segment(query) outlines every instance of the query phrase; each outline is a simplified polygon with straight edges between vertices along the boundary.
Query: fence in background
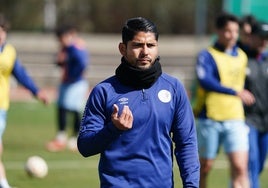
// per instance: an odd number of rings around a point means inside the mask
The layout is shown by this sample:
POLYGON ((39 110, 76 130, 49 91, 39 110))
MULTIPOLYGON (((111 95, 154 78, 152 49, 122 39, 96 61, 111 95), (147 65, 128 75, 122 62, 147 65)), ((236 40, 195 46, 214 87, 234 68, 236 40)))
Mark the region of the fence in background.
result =
MULTIPOLYGON (((40 87, 51 88, 56 88, 59 82, 61 73, 58 67, 55 65, 54 60, 58 45, 54 36, 50 34, 30 33, 10 33, 8 37, 9 42, 13 44, 16 48, 20 59, 29 73, 40 87)), ((188 88, 192 80, 194 73, 193 67, 195 62, 195 58, 199 50, 207 46, 209 40, 206 38, 199 38, 191 36, 160 36, 159 41, 159 51, 161 58, 161 63, 164 71, 180 79, 185 85, 188 88)), ((121 56, 118 50, 118 44, 122 38, 118 35, 82 35, 82 36, 86 41, 87 47, 90 54, 90 66, 86 73, 86 78, 89 80, 91 88, 92 87, 104 79, 114 74, 115 69, 120 62, 120 58, 121 56)), ((12 90, 17 89, 16 80, 13 83, 12 90)), ((12 96, 16 97, 16 92, 12 92, 12 96)))

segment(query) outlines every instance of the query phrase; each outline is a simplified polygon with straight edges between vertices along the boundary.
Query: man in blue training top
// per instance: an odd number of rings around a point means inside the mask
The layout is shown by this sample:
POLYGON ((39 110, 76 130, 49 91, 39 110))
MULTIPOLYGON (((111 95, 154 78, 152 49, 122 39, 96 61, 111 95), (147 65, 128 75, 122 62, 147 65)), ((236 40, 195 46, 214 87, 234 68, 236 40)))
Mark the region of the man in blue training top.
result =
POLYGON ((252 25, 252 31, 249 36, 248 48, 243 49, 248 56, 249 61, 247 68, 247 73, 245 85, 245 88, 252 92, 254 96, 256 101, 253 105, 249 106, 245 106, 246 121, 250 128, 249 137, 249 166, 248 166, 251 188, 260 188, 259 177, 264 168, 265 164, 266 157, 268 152, 268 97, 268 53, 267 49, 268 39, 268 23, 258 22, 252 25))
POLYGON ((84 113, 80 129, 78 140, 78 148, 81 154, 86 157, 100 153, 99 170, 100 183, 102 188, 108 188, 112 187, 121 188, 170 188, 174 187, 173 176, 173 153, 174 152, 180 171, 183 187, 199 187, 199 161, 198 157, 196 132, 192 110, 183 85, 176 79, 162 72, 160 61, 158 54, 158 34, 156 26, 151 22, 144 18, 138 17, 127 20, 122 30, 122 41, 119 45, 119 50, 122 55, 121 63, 117 68, 114 75, 94 87, 89 97, 84 113), (175 143, 175 147, 173 152, 173 143, 175 143))
POLYGON ((63 25, 56 29, 56 34, 59 44, 60 48, 57 57, 56 62, 58 66, 62 68, 62 77, 59 89, 57 104, 57 132, 56 137, 47 143, 46 147, 49 151, 56 152, 64 150, 67 145, 69 149, 73 151, 77 151, 77 137, 80 125, 81 119, 81 112, 84 107, 86 99, 88 92, 88 82, 85 78, 85 72, 89 64, 89 55, 84 42, 78 35, 76 27, 69 25, 63 25), (68 140, 67 121, 67 116, 69 113, 73 119, 73 129, 72 134, 68 140))

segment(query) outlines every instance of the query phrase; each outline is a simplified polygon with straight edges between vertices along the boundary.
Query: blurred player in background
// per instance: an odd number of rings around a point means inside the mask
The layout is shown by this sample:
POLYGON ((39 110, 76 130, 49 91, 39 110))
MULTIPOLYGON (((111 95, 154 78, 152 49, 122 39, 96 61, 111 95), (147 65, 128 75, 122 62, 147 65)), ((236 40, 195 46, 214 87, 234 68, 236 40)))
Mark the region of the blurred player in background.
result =
POLYGON ((134 187, 153 187, 170 188, 174 186, 173 177, 173 152, 174 152, 180 171, 183 187, 195 188, 199 187, 199 161, 197 149, 197 141, 194 120, 191 107, 183 85, 176 79, 162 72, 160 61, 158 54, 158 32, 156 26, 151 22, 144 18, 139 17, 127 20, 122 30, 122 41, 119 45, 119 50, 122 56, 121 63, 115 71, 115 75, 100 83, 92 90, 85 109, 78 139, 78 148, 81 154, 86 157, 91 156, 96 154, 100 154, 99 168, 99 174, 101 187, 115 187, 119 188, 134 187), (175 144, 173 150, 173 141, 175 144))
POLYGON ((250 43, 249 45, 251 38, 250 40, 250 35, 252 31, 252 26, 257 22, 256 18, 252 15, 247 15, 241 18, 239 23, 240 27, 239 38, 237 43, 238 47, 240 47, 243 51, 247 53, 250 49, 249 48, 250 43))
POLYGON ((89 64, 89 55, 84 42, 77 34, 77 30, 74 26, 70 25, 62 25, 56 30, 56 34, 59 44, 60 48, 58 53, 56 62, 58 66, 62 68, 62 74, 61 83, 59 87, 58 99, 57 104, 57 133, 55 138, 49 142, 46 146, 47 150, 54 152, 61 151, 65 149, 67 145, 70 150, 77 151, 77 136, 79 129, 81 118, 81 112, 84 107, 86 98, 89 90, 89 84, 85 77, 85 73, 89 64), (73 124, 73 129, 72 134, 70 138, 68 138, 67 125, 67 116, 70 115, 73 119, 72 126, 73 124))
POLYGON ((9 28, 9 23, 1 13, 0 16, 0 187, 3 188, 10 188, 10 187, 6 178, 5 169, 1 159, 2 159, 3 149, 2 137, 6 126, 7 112, 9 106, 10 100, 9 96, 10 86, 10 78, 12 74, 15 77, 17 81, 30 91, 36 98, 46 104, 49 102, 48 98, 45 92, 40 90, 28 74, 20 62, 17 56, 15 48, 10 44, 6 42, 7 37, 7 33, 9 28))
POLYGON ((254 97, 250 92, 244 89, 246 67, 247 65, 247 55, 236 45, 239 33, 239 21, 235 16, 227 13, 222 13, 215 20, 217 39, 214 45, 200 52, 197 59, 196 69, 197 77, 199 84, 198 94, 202 96, 197 98, 196 104, 203 105, 194 110, 197 118, 197 126, 199 153, 201 166, 200 184, 200 188, 207 188, 207 177, 212 167, 222 143, 230 163, 232 188, 249 188, 249 183, 247 171, 248 157, 248 127, 246 127, 243 106, 243 102, 248 105, 254 103, 254 97))
POLYGON ((253 93, 256 101, 253 105, 249 106, 245 106, 246 121, 250 128, 249 139, 250 146, 249 155, 249 174, 250 178, 251 188, 259 188, 259 175, 262 171, 264 167, 268 149, 268 53, 267 49, 268 37, 268 23, 264 23, 260 22, 252 25, 252 30, 249 36, 248 49, 246 50, 249 60, 247 71, 247 74, 245 86, 246 89, 253 93))

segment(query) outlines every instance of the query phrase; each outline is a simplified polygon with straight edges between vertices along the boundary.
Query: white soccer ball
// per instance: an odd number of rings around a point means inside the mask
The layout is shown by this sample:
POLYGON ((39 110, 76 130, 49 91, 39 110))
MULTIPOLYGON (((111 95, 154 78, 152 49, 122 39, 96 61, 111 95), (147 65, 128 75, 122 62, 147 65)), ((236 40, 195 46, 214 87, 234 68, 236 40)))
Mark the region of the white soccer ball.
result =
POLYGON ((43 178, 48 174, 48 167, 46 162, 42 157, 38 156, 32 156, 28 158, 26 163, 25 165, 25 169, 28 175, 32 177, 43 178))

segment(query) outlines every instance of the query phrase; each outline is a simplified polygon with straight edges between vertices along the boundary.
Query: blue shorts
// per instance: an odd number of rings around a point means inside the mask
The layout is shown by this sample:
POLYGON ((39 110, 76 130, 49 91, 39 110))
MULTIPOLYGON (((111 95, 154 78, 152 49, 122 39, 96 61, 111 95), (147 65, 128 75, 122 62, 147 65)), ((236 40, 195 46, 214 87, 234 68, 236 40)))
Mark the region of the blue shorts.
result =
POLYGON ((7 115, 7 111, 5 110, 0 109, 0 144, 2 141, 2 137, 6 127, 6 121, 7 115))
POLYGON ((216 158, 217 155, 220 148, 221 144, 223 144, 225 152, 228 153, 239 151, 249 151, 249 146, 248 139, 249 129, 247 125, 246 125, 244 121, 236 120, 230 120, 221 122, 215 121, 208 119, 196 119, 198 143, 199 156, 203 158, 212 159, 216 158))
POLYGON ((87 96, 89 89, 89 85, 87 81, 85 80, 80 80, 80 81, 70 84, 64 84, 60 85, 58 99, 58 106, 59 106, 68 110, 75 111, 82 111, 84 107, 86 102, 87 96))

